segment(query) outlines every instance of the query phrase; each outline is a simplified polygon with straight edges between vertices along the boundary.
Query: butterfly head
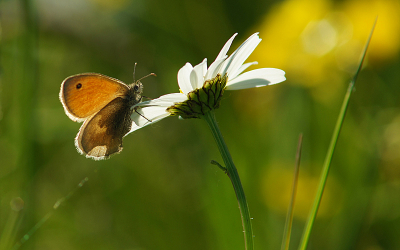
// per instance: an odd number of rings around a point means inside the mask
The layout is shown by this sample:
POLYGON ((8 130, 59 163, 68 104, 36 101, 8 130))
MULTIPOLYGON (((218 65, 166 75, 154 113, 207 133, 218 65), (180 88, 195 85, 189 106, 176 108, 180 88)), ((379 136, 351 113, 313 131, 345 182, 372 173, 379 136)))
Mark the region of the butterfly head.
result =
POLYGON ((130 101, 130 106, 132 106, 140 102, 142 98, 141 93, 142 95, 143 90, 143 86, 141 82, 139 80, 129 85, 129 94, 128 94, 130 101))

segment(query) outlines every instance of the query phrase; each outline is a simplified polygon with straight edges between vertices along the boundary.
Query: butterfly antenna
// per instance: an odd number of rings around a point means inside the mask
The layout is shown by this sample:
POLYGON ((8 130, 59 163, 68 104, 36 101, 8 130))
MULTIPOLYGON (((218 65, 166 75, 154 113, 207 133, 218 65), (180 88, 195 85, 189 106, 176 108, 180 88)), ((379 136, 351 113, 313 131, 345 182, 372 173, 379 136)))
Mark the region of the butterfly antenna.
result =
POLYGON ((158 76, 154 73, 151 73, 147 75, 142 77, 138 80, 136 82, 135 77, 137 62, 135 62, 133 74, 133 80, 134 80, 133 82, 135 83, 141 81, 141 80, 150 76, 158 76))
POLYGON ((142 77, 138 80, 136 81, 138 82, 145 78, 149 77, 150 76, 158 76, 154 73, 151 73, 147 75, 142 77))
POLYGON ((135 79, 135 74, 136 70, 137 62, 135 62, 133 74, 133 78, 134 82, 136 82, 135 79))

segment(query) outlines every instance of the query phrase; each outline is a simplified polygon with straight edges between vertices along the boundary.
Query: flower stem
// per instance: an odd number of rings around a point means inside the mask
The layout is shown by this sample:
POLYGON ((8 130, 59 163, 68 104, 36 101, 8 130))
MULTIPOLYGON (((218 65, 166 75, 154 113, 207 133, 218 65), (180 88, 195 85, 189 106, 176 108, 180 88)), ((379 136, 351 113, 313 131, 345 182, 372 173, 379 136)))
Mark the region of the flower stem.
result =
POLYGON ((212 110, 202 116, 207 123, 210 129, 217 144, 222 157, 226 168, 226 172, 232 183, 233 187, 235 191, 238 202, 241 215, 243 229, 245 242, 245 250, 253 250, 254 243, 253 242, 253 237, 251 221, 249 210, 245 195, 238 173, 228 149, 226 144, 219 129, 218 125, 216 121, 214 111, 212 110))

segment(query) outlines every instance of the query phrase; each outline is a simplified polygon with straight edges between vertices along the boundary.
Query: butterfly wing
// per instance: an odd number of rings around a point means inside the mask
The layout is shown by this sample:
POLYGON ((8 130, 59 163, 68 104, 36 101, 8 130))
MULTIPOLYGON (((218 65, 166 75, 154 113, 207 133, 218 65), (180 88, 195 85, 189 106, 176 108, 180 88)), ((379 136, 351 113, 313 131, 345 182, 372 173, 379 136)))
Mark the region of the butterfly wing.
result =
POLYGON ((74 121, 82 121, 93 115, 103 108, 109 103, 117 97, 127 95, 129 88, 125 83, 116 79, 103 75, 95 73, 85 73, 68 77, 62 82, 60 93, 60 99, 67 115, 74 121))
POLYGON ((90 158, 97 160, 105 159, 112 154, 120 152, 122 149, 122 139, 130 130, 132 123, 131 117, 132 111, 127 99, 117 97, 108 104, 95 115, 85 121, 75 139, 75 144, 79 152, 90 158))

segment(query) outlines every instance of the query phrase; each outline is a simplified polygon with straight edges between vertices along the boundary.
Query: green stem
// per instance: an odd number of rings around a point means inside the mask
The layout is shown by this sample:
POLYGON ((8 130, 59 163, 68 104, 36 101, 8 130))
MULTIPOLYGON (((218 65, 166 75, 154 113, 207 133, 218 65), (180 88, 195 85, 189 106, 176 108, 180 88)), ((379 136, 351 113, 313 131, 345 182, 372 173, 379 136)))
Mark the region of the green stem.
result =
POLYGON ((253 250, 254 243, 253 242, 253 237, 251 221, 249 210, 245 195, 238 173, 228 149, 226 144, 219 129, 218 125, 216 121, 214 111, 212 110, 206 113, 203 117, 207 123, 210 129, 217 144, 222 157, 226 167, 226 172, 232 183, 233 187, 235 191, 238 202, 241 215, 243 230, 244 231, 245 247, 246 250, 253 250))

